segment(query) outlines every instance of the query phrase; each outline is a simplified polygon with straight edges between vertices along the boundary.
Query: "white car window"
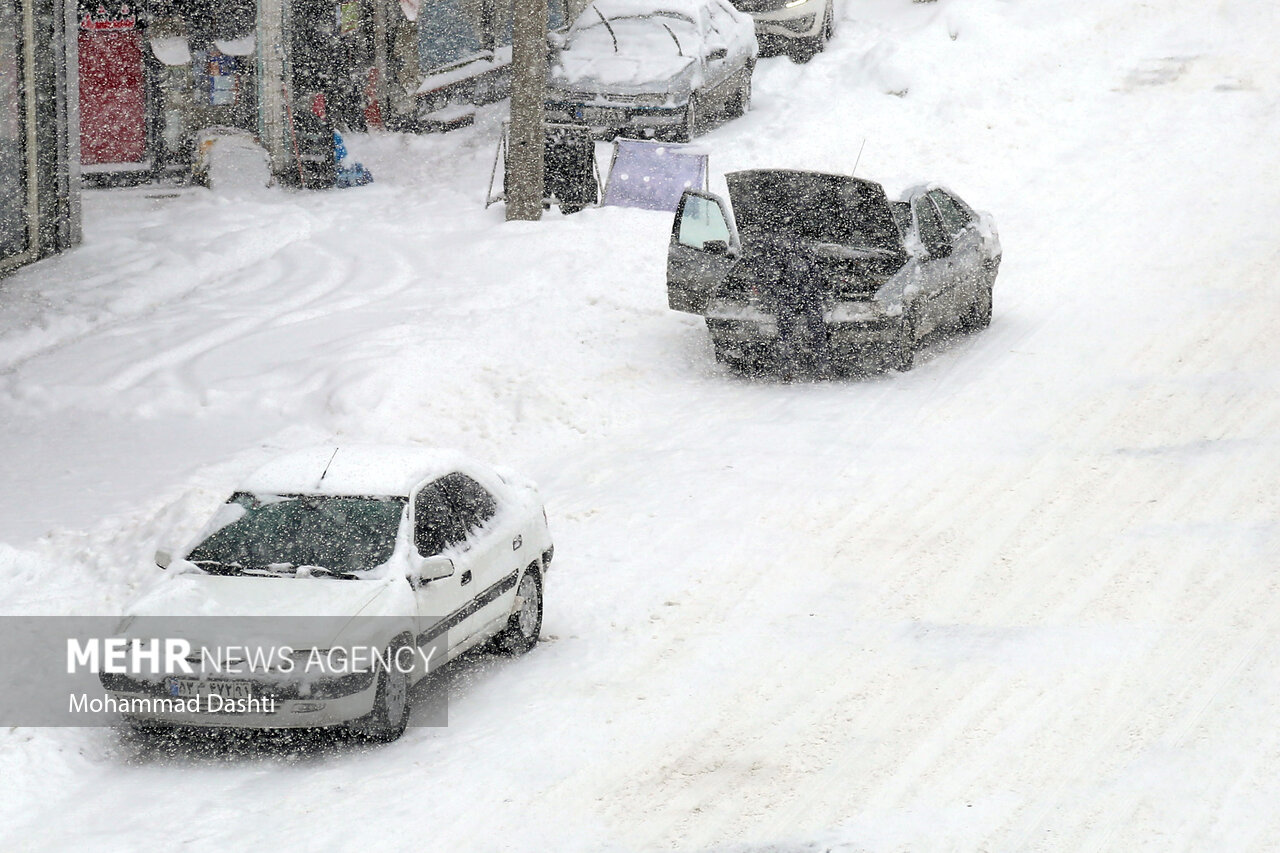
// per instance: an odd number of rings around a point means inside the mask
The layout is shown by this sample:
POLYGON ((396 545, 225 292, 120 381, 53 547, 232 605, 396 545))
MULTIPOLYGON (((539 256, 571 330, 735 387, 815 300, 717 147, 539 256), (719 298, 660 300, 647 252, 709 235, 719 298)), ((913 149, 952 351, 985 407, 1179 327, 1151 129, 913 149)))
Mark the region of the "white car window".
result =
POLYGON ((722 3, 717 0, 709 5, 711 24, 727 43, 734 29, 734 18, 724 7, 722 3))
POLYGON ((712 4, 707 7, 708 34, 718 38, 722 41, 727 31, 724 27, 721 19, 721 12, 712 4))

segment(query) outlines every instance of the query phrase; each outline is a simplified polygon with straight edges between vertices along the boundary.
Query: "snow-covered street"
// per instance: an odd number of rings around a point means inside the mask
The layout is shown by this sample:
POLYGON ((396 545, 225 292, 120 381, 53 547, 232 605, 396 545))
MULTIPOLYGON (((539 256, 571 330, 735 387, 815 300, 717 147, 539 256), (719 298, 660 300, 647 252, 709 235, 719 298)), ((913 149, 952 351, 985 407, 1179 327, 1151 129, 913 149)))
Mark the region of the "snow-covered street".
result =
POLYGON ((757 67, 751 113, 706 135, 715 191, 734 168, 787 167, 849 172, 865 139, 857 173, 890 191, 936 179, 995 216, 1004 250, 989 330, 927 343, 912 372, 789 384, 744 379, 715 364, 702 320, 668 310, 663 276, 671 214, 611 207, 514 224, 482 202, 505 104, 481 108, 476 126, 440 136, 357 135, 347 143, 377 182, 345 192, 235 194, 157 187, 85 193, 85 245, 0 281, 0 570, 3 614, 114 614, 156 577, 153 550, 192 535, 244 474, 283 450, 320 442, 373 441, 448 446, 525 472, 540 484, 555 542, 541 646, 521 659, 474 655, 449 668, 449 726, 417 728, 387 747, 147 751, 112 729, 8 728, 0 738, 2 849, 611 850, 1280 850, 1280 333, 1275 271, 1280 263, 1280 9, 1250 0, 1124 4, 990 0, 844 0, 831 48, 806 66, 772 57, 757 67))

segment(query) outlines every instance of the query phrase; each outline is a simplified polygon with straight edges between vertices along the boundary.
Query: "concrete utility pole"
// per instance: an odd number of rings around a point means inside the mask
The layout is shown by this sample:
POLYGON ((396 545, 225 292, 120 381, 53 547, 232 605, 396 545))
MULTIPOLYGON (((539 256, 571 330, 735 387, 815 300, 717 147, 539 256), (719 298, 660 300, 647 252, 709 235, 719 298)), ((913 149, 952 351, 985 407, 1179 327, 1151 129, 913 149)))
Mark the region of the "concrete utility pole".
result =
POLYGON ((547 57, 547 0, 513 0, 513 38, 511 115, 505 191, 507 220, 537 220, 541 217, 544 192, 545 84, 547 57))

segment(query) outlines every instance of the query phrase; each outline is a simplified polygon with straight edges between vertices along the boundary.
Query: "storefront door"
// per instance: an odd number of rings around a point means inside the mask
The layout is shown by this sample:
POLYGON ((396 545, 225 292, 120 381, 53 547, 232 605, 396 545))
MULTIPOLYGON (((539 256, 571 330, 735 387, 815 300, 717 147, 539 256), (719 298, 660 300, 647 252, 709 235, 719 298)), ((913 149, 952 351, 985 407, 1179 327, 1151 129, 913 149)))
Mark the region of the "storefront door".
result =
POLYGON ((108 6, 81 0, 79 44, 81 144, 82 164, 140 163, 146 160, 146 105, 143 68, 143 44, 136 27, 136 18, 127 4, 108 6))

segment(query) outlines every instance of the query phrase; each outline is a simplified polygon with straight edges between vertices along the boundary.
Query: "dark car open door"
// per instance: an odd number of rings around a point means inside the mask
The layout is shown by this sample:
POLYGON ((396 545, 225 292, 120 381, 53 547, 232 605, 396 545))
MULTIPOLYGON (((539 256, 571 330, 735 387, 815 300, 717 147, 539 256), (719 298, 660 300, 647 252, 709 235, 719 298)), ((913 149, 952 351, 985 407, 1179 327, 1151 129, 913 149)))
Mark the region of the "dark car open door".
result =
POLYGON ((668 252, 667 273, 668 300, 670 309, 697 314, 703 314, 710 291, 728 274, 741 252, 738 237, 730 221, 725 201, 712 194, 687 189, 682 196, 676 211, 668 252))

